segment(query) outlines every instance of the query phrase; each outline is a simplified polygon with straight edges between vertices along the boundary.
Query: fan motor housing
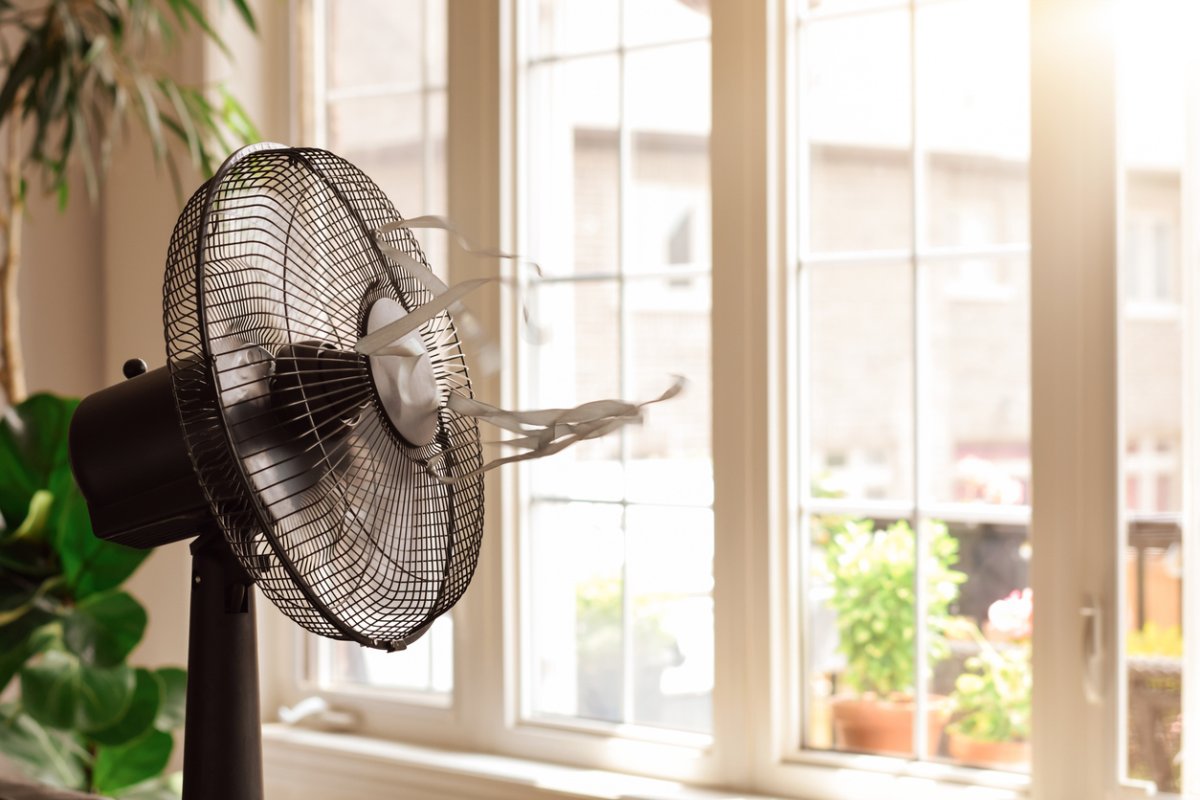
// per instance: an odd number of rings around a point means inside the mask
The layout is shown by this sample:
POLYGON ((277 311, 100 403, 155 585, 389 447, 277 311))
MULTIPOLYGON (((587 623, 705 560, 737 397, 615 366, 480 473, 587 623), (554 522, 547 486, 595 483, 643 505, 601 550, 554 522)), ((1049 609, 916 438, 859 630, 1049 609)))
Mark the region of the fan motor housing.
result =
POLYGON ((94 533, 100 538, 136 548, 148 548, 193 536, 215 525, 198 481, 182 435, 168 368, 163 367, 134 377, 83 398, 72 419, 69 431, 69 449, 72 471, 89 508, 94 533))

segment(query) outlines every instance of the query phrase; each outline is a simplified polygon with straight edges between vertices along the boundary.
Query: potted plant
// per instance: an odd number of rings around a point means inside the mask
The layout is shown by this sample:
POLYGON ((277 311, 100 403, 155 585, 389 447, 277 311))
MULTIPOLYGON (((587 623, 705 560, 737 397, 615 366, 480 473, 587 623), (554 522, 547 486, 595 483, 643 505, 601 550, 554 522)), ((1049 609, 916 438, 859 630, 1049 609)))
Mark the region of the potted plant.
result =
POLYGON ((113 797, 168 798, 179 794, 174 777, 164 776, 184 710, 185 671, 178 668, 145 669, 127 664, 130 653, 141 639, 148 619, 144 607, 121 587, 148 554, 94 537, 87 508, 71 476, 67 455, 67 427, 77 402, 39 393, 9 410, 0 421, 0 693, 0 753, 32 779, 66 788, 94 792, 113 797))
POLYGON ((1008 767, 1029 762, 1032 686, 1031 645, 1032 593, 1028 589, 996 602, 989 608, 987 630, 994 641, 984 636, 973 623, 965 628, 979 648, 979 652, 966 660, 964 672, 957 678, 953 694, 954 718, 948 728, 948 745, 951 756, 962 762, 976 765, 1008 767))
MULTIPOLYGON (((836 740, 840 747, 861 751, 911 755, 913 748, 915 666, 917 538, 908 522, 898 521, 879 531, 871 520, 839 519, 829 532, 825 563, 832 591, 829 605, 837 616, 838 648, 847 661, 840 678, 842 690, 831 706, 836 740)), ((958 544, 942 523, 930 522, 925 534, 926 555, 922 570, 928 663, 931 667, 949 654, 943 634, 950 618, 949 610, 966 575, 951 568, 957 562, 958 544)), ((948 698, 929 697, 926 724, 929 752, 935 752, 950 711, 948 698)))

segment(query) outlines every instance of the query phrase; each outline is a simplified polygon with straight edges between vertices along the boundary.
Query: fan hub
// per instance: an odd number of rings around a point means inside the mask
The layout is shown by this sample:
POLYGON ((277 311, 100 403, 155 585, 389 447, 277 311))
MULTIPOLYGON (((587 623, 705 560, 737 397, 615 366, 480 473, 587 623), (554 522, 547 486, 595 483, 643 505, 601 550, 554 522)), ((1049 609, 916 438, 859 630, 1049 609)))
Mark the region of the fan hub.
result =
MULTIPOLYGON (((437 431, 440 391, 429 353, 418 331, 414 331, 394 343, 386 353, 368 357, 370 372, 382 405, 391 424, 404 440, 411 445, 419 446, 431 443, 437 431)), ((407 312, 400 303, 390 298, 381 298, 372 304, 368 312, 367 335, 405 316, 407 312)))

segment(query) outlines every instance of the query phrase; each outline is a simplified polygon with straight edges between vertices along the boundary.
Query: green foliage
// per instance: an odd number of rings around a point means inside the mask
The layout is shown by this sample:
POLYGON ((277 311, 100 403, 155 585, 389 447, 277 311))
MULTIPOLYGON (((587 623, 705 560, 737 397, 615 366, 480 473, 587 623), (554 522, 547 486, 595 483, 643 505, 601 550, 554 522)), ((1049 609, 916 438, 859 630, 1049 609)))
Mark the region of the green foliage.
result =
POLYGON ((1151 656, 1181 658, 1183 654, 1183 641, 1180 625, 1161 626, 1150 620, 1141 629, 1129 632, 1126 641, 1126 649, 1129 656, 1151 656))
POLYGON ((67 428, 77 402, 39 394, 8 410, 0 419, 0 641, 0 690, 17 680, 16 702, 0 705, 0 750, 34 779, 67 788, 150 798, 163 798, 172 785, 160 776, 172 750, 172 732, 182 724, 185 673, 181 669, 137 670, 124 662, 145 633, 147 615, 140 603, 119 588, 147 555, 94 537, 85 504, 73 480, 67 458, 67 428))
MULTIPOLYGON (((69 193, 67 166, 74 156, 82 162, 89 194, 95 198, 99 179, 107 168, 114 140, 129 122, 137 122, 149 135, 154 156, 168 165, 178 186, 177 171, 166 140, 173 136, 185 144, 191 160, 209 175, 237 143, 259 138, 242 107, 231 94, 218 87, 214 101, 204 87, 178 84, 163 67, 182 34, 194 28, 228 51, 198 0, 43 0, 25 3, 0 2, 0 27, 4 34, 0 60, 5 76, 0 89, 0 124, 16 117, 28 122, 30 133, 23 174, 32 169, 40 173, 45 190, 65 204, 69 193)), ((256 24, 245 0, 230 0, 244 23, 254 30, 256 24)))
MULTIPOLYGON (((842 677, 848 688, 860 693, 873 693, 883 697, 913 692, 915 681, 915 630, 917 610, 915 574, 917 539, 907 522, 900 521, 878 531, 870 520, 839 518, 827 521, 821 537, 827 539, 825 566, 833 592, 828 604, 836 612, 840 651, 846 656, 847 665, 842 677)), ((958 544, 944 524, 933 522, 925 532, 927 554, 924 563, 925 618, 928 629, 928 660, 931 665, 945 658, 949 652, 943 636, 951 604, 957 601, 959 586, 967 576, 951 568, 957 562, 958 544)))
POLYGON ((989 742, 1028 741, 1030 736, 1032 691, 1031 647, 1028 641, 999 648, 976 631, 974 636, 980 647, 979 654, 966 659, 964 672, 957 678, 952 698, 955 708, 955 719, 948 728, 951 732, 976 740, 989 742))

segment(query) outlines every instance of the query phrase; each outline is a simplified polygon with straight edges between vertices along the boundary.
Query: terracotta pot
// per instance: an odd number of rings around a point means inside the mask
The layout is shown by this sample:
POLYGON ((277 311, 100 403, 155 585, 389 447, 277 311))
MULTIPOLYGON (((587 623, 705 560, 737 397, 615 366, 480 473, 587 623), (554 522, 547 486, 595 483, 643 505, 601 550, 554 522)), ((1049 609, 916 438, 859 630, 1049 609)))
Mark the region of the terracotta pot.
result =
POLYGON ((1028 741, 1006 741, 998 742, 977 740, 960 734, 950 734, 948 738, 949 752, 954 759, 965 764, 1010 768, 1015 765, 1028 764, 1030 760, 1030 745, 1028 741))
MULTIPOLYGON (((914 751, 912 734, 915 710, 915 703, 910 699, 886 700, 875 698, 836 698, 831 705, 835 735, 835 745, 840 749, 863 752, 902 755, 912 755, 914 751)), ((948 698, 932 694, 928 699, 927 719, 928 751, 931 755, 937 753, 942 731, 950 715, 948 698)))

